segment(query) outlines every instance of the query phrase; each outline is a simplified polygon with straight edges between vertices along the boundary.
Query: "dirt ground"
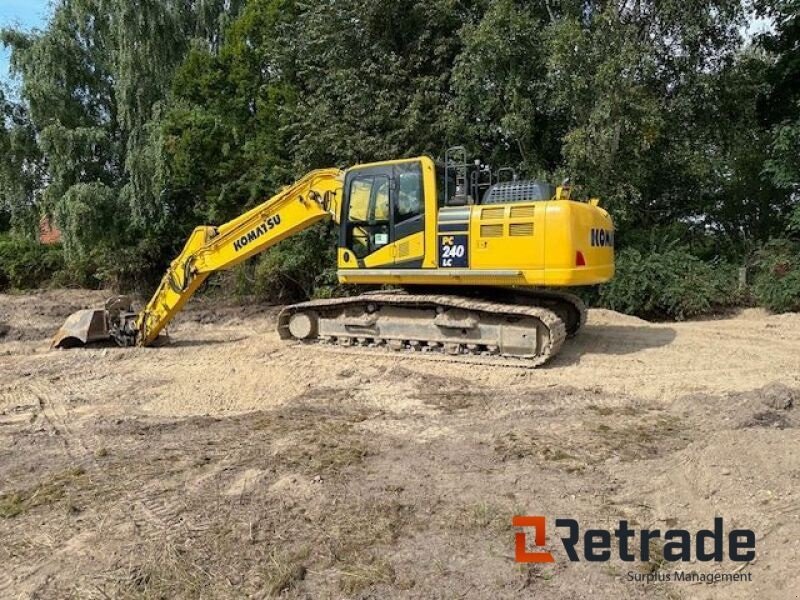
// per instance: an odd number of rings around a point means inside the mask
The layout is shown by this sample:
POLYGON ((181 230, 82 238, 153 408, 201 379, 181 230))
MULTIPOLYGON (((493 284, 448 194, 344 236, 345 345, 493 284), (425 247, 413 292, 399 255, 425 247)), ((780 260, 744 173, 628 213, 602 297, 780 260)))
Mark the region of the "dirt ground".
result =
POLYGON ((545 367, 536 370, 468 365, 283 343, 274 332, 275 308, 194 302, 171 329, 171 343, 160 348, 48 350, 49 337, 72 310, 102 303, 104 292, 52 291, 0 297, 0 598, 238 598, 242 597, 335 598, 799 598, 800 536, 800 315, 771 316, 755 308, 715 320, 656 325, 600 309, 592 311, 586 330, 545 367), (552 524, 557 517, 572 517, 584 528, 612 529, 621 518, 638 529, 711 529, 715 515, 725 517, 725 527, 755 530, 757 555, 752 563, 665 563, 655 546, 649 562, 569 562, 552 524), (515 563, 512 515, 545 515, 554 563, 533 566, 515 563), (750 583, 631 582, 629 575, 675 572, 752 574, 750 583))

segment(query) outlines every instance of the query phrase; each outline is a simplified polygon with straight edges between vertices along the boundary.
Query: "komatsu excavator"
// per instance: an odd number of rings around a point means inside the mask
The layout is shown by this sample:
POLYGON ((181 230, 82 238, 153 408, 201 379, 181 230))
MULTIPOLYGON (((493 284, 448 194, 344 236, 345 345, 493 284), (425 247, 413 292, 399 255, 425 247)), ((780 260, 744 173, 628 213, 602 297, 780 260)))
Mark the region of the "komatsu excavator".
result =
POLYGON ((470 164, 463 146, 449 149, 441 165, 427 156, 354 166, 346 170, 328 169, 313 171, 258 206, 222 226, 199 226, 190 236, 181 254, 172 262, 150 302, 137 314, 126 296, 111 298, 103 309, 80 311, 72 315, 52 340, 55 347, 68 347, 112 339, 122 346, 151 344, 211 273, 234 266, 322 220, 332 218, 338 228, 338 276, 341 283, 384 288, 352 297, 309 301, 285 307, 278 316, 278 333, 284 340, 437 352, 451 356, 478 354, 490 361, 494 355, 528 366, 541 365, 557 353, 567 337, 576 334, 585 321, 586 312, 581 300, 559 288, 604 283, 614 276, 614 232, 611 216, 594 201, 571 201, 567 185, 556 188, 540 181, 520 181, 510 168, 494 171, 478 162, 470 164))

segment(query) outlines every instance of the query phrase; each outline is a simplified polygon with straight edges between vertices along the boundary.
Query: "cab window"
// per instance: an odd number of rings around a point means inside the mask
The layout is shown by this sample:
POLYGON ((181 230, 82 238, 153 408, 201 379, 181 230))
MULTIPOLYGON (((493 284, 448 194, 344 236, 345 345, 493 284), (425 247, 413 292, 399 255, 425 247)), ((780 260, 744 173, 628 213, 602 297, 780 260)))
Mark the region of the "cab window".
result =
POLYGON ((387 175, 364 175, 353 179, 350 184, 349 193, 348 226, 348 234, 347 245, 358 258, 364 258, 381 247, 389 244, 390 192, 390 181, 387 175))
POLYGON ((395 205, 394 218, 395 224, 399 224, 412 218, 422 215, 424 211, 424 204, 422 182, 422 173, 419 163, 398 166, 396 171, 398 195, 395 205))
POLYGON ((354 179, 351 185, 350 194, 349 217, 351 221, 366 221, 368 218, 369 204, 372 186, 372 178, 365 178, 363 179, 354 179))
POLYGON ((388 222, 390 213, 389 179, 385 176, 376 176, 373 183, 375 195, 372 206, 373 213, 372 218, 377 221, 383 221, 388 222))

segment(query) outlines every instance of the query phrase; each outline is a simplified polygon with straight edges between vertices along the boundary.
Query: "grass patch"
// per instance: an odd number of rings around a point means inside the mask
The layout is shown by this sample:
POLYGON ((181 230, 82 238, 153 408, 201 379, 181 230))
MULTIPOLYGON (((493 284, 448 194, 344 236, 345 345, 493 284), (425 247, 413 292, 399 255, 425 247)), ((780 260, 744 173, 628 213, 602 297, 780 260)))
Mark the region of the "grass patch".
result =
POLYGON ((290 437, 287 444, 276 452, 275 458, 288 467, 299 469, 308 474, 325 474, 339 471, 344 468, 360 463, 369 453, 363 435, 355 430, 352 423, 335 421, 327 422, 323 421, 303 429, 290 437))
POLYGON ((284 467, 311 475, 322 475, 335 473, 347 467, 360 463, 369 453, 365 435, 356 425, 367 419, 368 415, 360 411, 352 412, 325 410, 315 406, 299 405, 259 415, 247 424, 257 435, 264 436, 273 447, 273 455, 277 463, 284 467))
POLYGON ((80 468, 74 468, 54 476, 50 479, 35 486, 21 490, 14 491, 0 495, 0 518, 7 519, 13 518, 30 510, 37 507, 55 504, 67 496, 68 489, 78 484, 85 475, 85 471, 80 468))
POLYGON ((487 399, 485 394, 478 392, 463 390, 436 390, 432 392, 427 392, 422 396, 417 396, 418 399, 422 399, 425 404, 449 414, 456 411, 469 409, 477 404, 483 405, 487 405, 487 399))
POLYGON ((462 504, 445 510, 441 515, 440 525, 460 533, 481 533, 485 535, 492 534, 501 536, 510 533, 512 529, 512 517, 517 514, 525 514, 526 510, 524 506, 513 507, 509 504, 486 502, 478 502, 467 504, 462 504))
POLYGON ((547 447, 542 450, 542 456, 547 460, 551 461, 555 461, 576 460, 576 457, 560 448, 553 448, 547 447))
POLYGON ((322 537, 321 542, 334 560, 356 557, 365 550, 377 545, 391 544, 396 541, 402 528, 407 524, 411 516, 411 507, 395 501, 360 501, 353 505, 340 507, 326 515, 321 528, 322 537))
POLYGON ((507 432, 495 437, 494 448, 503 460, 517 460, 533 458, 567 472, 579 471, 587 466, 600 464, 611 457, 617 457, 624 462, 656 457, 675 449, 684 447, 688 439, 680 429, 680 420, 673 416, 645 414, 633 419, 620 420, 616 414, 607 416, 605 409, 597 410, 598 417, 580 424, 572 430, 556 435, 546 430, 530 429, 507 432))
POLYGON ((190 598, 209 597, 209 583, 213 579, 210 573, 196 561, 198 557, 182 544, 177 544, 171 541, 164 541, 141 549, 139 555, 146 559, 142 563, 129 566, 114 580, 110 582, 109 597, 154 600, 168 598, 190 598))
POLYGON ((640 571, 650 574, 658 572, 665 566, 666 562, 663 553, 664 544, 662 540, 651 539, 648 546, 649 552, 649 559, 640 566, 640 571))
POLYGON ((290 590, 296 586, 298 582, 304 579, 307 571, 305 566, 301 563, 307 558, 309 553, 306 549, 303 553, 292 555, 279 553, 275 551, 269 556, 265 581, 265 585, 268 597, 276 597, 290 590))
POLYGON ((497 529, 505 529, 506 525, 510 524, 511 519, 501 507, 492 503, 479 502, 474 504, 463 507, 456 520, 456 524, 459 529, 472 530, 497 529))
POLYGON ((599 448, 603 449, 607 455, 618 455, 621 460, 628 461, 657 456, 663 453, 665 444, 660 443, 664 438, 679 439, 679 419, 663 415, 647 421, 616 426, 600 423, 596 424, 591 430, 599 448))
POLYGON ((558 438, 540 436, 535 432, 510 432, 495 438, 494 450, 500 454, 503 460, 515 460, 533 457, 545 463, 552 463, 556 468, 570 472, 579 470, 584 466, 584 462, 572 448, 566 449, 559 446, 562 441, 558 438))
POLYGON ((390 584, 394 583, 396 575, 394 569, 389 563, 382 559, 377 559, 368 564, 357 564, 349 566, 346 570, 342 570, 339 581, 339 587, 346 594, 352 596, 366 589, 378 584, 390 584))

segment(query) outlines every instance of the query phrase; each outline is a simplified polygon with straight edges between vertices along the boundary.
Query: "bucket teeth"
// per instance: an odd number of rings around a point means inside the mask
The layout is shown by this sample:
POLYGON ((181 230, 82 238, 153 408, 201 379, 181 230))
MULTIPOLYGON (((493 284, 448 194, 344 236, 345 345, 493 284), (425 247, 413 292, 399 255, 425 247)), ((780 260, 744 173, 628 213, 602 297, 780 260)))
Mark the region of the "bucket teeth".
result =
POLYGON ((108 340, 110 336, 108 325, 107 312, 103 309, 88 309, 78 311, 69 316, 62 327, 58 331, 52 340, 51 347, 56 348, 69 348, 84 345, 89 343, 108 340))

